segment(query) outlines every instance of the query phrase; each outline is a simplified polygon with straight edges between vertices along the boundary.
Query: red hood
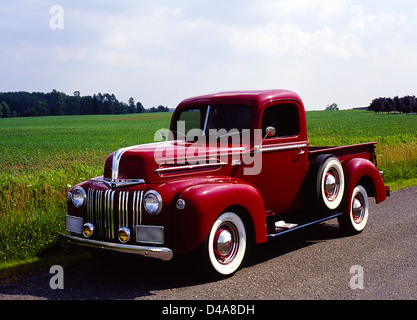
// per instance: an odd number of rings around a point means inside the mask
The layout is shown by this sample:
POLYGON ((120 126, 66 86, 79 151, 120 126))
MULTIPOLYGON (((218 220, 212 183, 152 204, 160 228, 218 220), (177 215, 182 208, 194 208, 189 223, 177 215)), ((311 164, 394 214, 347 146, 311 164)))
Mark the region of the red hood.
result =
POLYGON ((206 148, 202 144, 200 149, 196 143, 180 141, 167 141, 134 146, 120 149, 109 155, 105 163, 104 178, 112 181, 135 180, 141 179, 148 183, 169 176, 211 170, 217 170, 227 166, 227 157, 218 157, 217 154, 223 154, 239 153, 247 150, 243 147, 225 148, 221 149, 213 148, 206 148))

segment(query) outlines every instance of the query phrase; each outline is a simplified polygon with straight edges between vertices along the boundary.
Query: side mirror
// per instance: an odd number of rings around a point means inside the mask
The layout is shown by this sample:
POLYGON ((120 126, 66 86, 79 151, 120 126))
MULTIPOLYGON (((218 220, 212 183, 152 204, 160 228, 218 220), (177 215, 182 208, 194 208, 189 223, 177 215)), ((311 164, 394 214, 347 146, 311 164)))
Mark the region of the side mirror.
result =
POLYGON ((272 126, 268 126, 266 129, 266 135, 264 139, 268 136, 269 137, 271 137, 275 135, 276 131, 276 129, 272 126))
POLYGON ((268 126, 265 131, 266 133, 260 145, 262 145, 264 141, 267 137, 271 137, 275 135, 276 131, 275 127, 271 126, 268 126))

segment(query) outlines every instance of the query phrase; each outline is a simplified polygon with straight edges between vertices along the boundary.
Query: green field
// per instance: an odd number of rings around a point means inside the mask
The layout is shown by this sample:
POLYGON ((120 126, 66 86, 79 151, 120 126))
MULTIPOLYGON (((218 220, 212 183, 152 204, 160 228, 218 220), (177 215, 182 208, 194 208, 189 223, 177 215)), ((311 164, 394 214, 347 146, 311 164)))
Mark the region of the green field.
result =
MULTIPOLYGON (((147 114, 48 117, 0 119, 0 268, 24 260, 35 259, 55 246, 58 242, 58 233, 64 230, 65 196, 70 186, 87 179, 102 174, 104 161, 108 154, 122 147, 154 141, 154 134, 157 129, 169 127, 171 113, 153 113, 147 114)), ((378 115, 371 112, 351 110, 347 111, 307 112, 309 142, 313 145, 343 145, 373 141, 379 141, 377 150, 379 169, 384 170, 386 183, 397 189, 411 185, 417 185, 417 115, 384 114, 378 115)))

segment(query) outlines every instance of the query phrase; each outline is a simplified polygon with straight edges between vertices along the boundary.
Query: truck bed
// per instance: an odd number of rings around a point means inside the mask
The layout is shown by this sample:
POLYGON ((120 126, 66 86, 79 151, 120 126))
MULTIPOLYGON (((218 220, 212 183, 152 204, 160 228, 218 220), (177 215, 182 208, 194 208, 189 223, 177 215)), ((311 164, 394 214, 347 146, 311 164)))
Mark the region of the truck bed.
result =
POLYGON ((318 156, 322 154, 331 154, 337 157, 342 163, 349 160, 353 158, 363 158, 373 162, 376 166, 375 145, 379 142, 370 142, 368 143, 364 143, 345 146, 309 146, 308 151, 309 161, 314 160, 318 156))

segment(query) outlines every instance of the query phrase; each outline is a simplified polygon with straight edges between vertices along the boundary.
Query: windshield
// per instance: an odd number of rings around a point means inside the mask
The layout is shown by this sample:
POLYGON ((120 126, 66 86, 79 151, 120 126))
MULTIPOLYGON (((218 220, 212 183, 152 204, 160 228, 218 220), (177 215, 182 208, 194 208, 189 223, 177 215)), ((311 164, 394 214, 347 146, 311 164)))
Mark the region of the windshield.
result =
POLYGON ((218 137, 238 134, 250 129, 252 121, 252 112, 250 108, 246 106, 234 105, 205 105, 207 106, 194 107, 184 110, 178 115, 176 123, 174 125, 174 133, 177 139, 193 140, 194 137, 203 135, 210 136, 216 136, 218 137))

